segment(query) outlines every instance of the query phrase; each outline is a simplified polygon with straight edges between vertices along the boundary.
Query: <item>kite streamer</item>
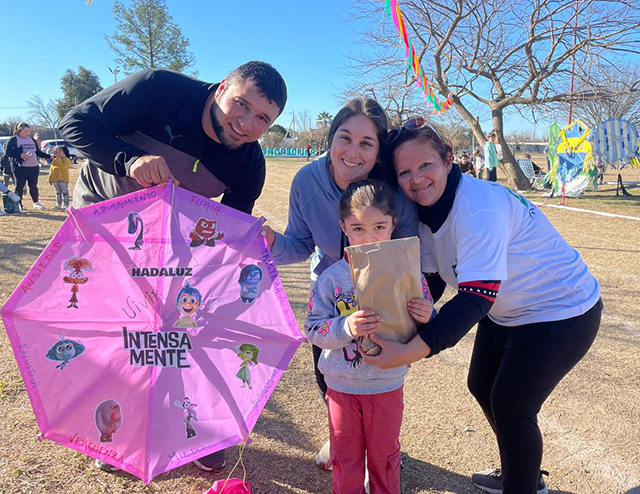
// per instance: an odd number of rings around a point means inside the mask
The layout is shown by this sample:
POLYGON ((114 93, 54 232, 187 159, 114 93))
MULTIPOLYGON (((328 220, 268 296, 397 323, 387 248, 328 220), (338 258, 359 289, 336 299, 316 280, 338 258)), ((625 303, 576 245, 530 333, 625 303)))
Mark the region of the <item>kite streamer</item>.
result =
POLYGON ((405 57, 407 61, 407 70, 412 70, 416 73, 417 85, 423 89, 427 98, 434 107, 433 113, 442 113, 451 108, 453 101, 453 96, 450 92, 445 101, 440 101, 435 94, 422 68, 408 35, 397 0, 385 0, 385 12, 388 18, 391 16, 397 31, 402 36, 405 46, 405 57))

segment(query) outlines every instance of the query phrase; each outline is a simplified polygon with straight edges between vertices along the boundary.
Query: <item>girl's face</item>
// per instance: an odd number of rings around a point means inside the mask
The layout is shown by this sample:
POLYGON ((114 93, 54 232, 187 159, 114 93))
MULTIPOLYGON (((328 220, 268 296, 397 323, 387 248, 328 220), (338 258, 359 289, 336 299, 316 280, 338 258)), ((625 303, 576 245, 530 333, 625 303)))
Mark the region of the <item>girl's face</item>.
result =
POLYGON ((253 352, 250 350, 240 350, 239 355, 240 359, 247 362, 252 360, 253 358, 253 352))
POLYGON ((18 136, 24 138, 26 138, 30 136, 30 128, 28 127, 24 127, 18 132, 18 136))
POLYGON ((443 194, 446 186, 448 174, 451 170, 453 157, 450 153, 444 161, 431 142, 422 143, 415 139, 402 143, 394 153, 394 162, 399 185, 408 198, 423 206, 433 206, 443 194))
POLYGON ((330 151, 331 162, 330 171, 333 178, 340 189, 345 190, 350 183, 367 178, 376 162, 380 145, 377 135, 375 126, 369 118, 363 115, 355 115, 346 120, 337 130, 332 140, 330 151))
POLYGON ((54 150, 54 156, 57 158, 64 158, 65 156, 63 150, 58 148, 54 150))
POLYGON ((353 211, 352 215, 345 218, 344 221, 340 221, 340 225, 343 231, 348 237, 350 245, 357 245, 380 241, 390 240, 397 219, 385 214, 378 208, 369 206, 363 209, 353 211))

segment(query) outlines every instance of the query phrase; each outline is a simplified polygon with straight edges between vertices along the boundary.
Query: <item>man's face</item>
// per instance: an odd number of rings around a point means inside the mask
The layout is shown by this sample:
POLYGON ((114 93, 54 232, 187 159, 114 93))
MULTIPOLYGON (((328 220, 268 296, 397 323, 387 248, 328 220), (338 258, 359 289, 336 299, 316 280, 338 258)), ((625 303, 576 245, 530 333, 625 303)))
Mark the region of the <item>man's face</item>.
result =
POLYGON ((213 128, 220 143, 231 149, 236 149, 245 144, 257 141, 267 130, 279 114, 280 110, 275 102, 271 102, 259 92, 256 86, 250 82, 242 84, 230 84, 223 80, 216 91, 210 112, 213 128))

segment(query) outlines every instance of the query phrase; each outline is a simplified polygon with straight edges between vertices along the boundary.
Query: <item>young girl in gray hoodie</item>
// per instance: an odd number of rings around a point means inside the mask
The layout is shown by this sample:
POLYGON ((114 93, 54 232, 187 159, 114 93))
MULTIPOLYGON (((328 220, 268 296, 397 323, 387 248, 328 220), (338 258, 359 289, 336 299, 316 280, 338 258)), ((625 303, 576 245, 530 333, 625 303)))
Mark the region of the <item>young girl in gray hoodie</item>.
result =
MULTIPOLYGON (((373 332, 380 324, 380 316, 373 310, 357 310, 355 293, 347 256, 322 272, 312 290, 305 327, 308 340, 323 349, 318 366, 325 377, 328 389, 326 395, 329 412, 330 440, 333 471, 333 493, 361 492, 364 480, 366 452, 370 492, 400 493, 400 450, 399 436, 403 412, 403 383, 407 370, 406 366, 383 370, 362 360, 359 339, 373 332)), ((369 179, 350 184, 340 199, 340 226, 352 245, 389 240, 398 220, 395 210, 394 195, 385 183, 369 179)), ((428 293, 427 284, 423 283, 425 298, 412 298, 408 304, 408 311, 419 324, 429 322, 433 311, 433 303, 428 293)))

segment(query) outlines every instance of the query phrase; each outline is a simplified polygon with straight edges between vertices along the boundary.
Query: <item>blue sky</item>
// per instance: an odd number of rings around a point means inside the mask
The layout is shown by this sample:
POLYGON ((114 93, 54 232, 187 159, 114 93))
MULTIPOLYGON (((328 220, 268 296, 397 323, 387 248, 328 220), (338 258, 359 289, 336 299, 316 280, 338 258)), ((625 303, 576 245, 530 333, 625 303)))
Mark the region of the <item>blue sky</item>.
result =
MULTIPOLYGON (((199 79, 216 83, 235 67, 249 60, 263 60, 272 64, 281 72, 287 83, 289 98, 285 112, 276 123, 289 127, 292 111, 308 110, 312 120, 323 110, 335 115, 340 106, 339 91, 350 82, 345 70, 348 53, 368 49, 359 43, 358 24, 346 22, 349 0, 333 0, 326 2, 295 0, 277 0, 270 2, 251 0, 234 1, 206 0, 167 0, 169 12, 191 44, 190 50, 194 55, 199 79)), ((66 70, 81 65, 95 72, 105 88, 114 81, 108 67, 115 68, 114 56, 103 36, 114 34, 115 22, 112 12, 113 0, 96 0, 87 6, 83 0, 27 0, 3 2, 1 35, 4 66, 0 74, 0 120, 15 116, 27 117, 26 101, 36 93, 45 100, 61 98, 60 79, 66 70)), ((516 116, 506 126, 507 131, 531 126, 516 116)))

